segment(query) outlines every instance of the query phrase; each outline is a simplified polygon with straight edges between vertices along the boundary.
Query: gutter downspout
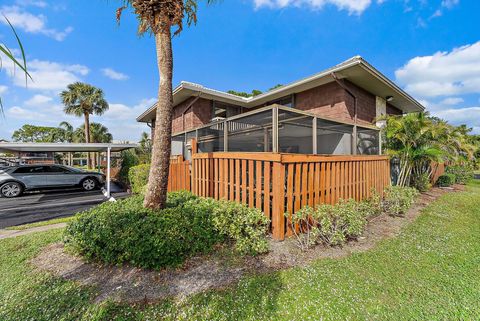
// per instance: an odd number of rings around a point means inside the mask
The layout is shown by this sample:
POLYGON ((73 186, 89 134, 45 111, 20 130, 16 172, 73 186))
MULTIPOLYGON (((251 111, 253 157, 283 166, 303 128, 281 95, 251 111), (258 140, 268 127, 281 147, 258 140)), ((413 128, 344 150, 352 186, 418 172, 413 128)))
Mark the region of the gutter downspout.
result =
POLYGON ((201 97, 202 93, 203 92, 198 91, 198 95, 195 98, 185 109, 182 113, 182 131, 185 131, 185 115, 197 100, 201 97))
POLYGON ((333 73, 332 71, 331 75, 338 85, 342 87, 354 100, 354 119, 353 136, 352 149, 353 155, 357 155, 357 145, 358 141, 357 132, 357 98, 355 94, 351 91, 340 81, 334 71, 333 73))

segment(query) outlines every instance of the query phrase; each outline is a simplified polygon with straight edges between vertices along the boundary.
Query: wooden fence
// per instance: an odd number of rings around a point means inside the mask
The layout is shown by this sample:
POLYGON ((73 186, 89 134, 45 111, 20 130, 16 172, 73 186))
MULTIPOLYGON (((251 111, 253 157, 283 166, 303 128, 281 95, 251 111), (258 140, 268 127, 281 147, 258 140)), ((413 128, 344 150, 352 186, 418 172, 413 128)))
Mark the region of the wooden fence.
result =
MULTIPOLYGON (((290 220, 283 213, 294 213, 306 205, 312 206, 323 203, 334 204, 341 199, 350 199, 361 200, 370 196, 373 188, 380 194, 390 182, 390 167, 389 158, 385 156, 325 156, 296 154, 220 152, 216 153, 197 153, 192 156, 191 171, 191 188, 177 188, 190 190, 196 195, 236 201, 262 210, 271 221, 273 238, 281 241, 286 236, 292 235, 290 220)), ((178 190, 174 188, 190 184, 188 162, 184 162, 181 168, 174 163, 170 174, 172 190, 178 190)))
POLYGON ((190 161, 183 161, 183 157, 182 159, 176 159, 170 162, 168 188, 167 187, 168 192, 182 190, 186 190, 191 191, 191 176, 190 161))

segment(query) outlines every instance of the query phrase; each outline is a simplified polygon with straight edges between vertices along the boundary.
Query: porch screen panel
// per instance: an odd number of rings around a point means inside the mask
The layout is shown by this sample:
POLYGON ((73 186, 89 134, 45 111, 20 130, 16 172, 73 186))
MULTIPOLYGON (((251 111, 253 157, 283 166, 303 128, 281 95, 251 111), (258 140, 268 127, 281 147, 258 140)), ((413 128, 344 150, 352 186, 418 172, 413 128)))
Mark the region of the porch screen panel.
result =
POLYGON ((336 155, 352 155, 352 142, 353 126, 344 124, 338 123, 331 121, 321 119, 317 119, 317 154, 336 155))
POLYGON ((272 152, 272 110, 266 111, 251 115, 234 119, 227 122, 228 138, 228 152, 272 152))
POLYGON ((185 134, 181 134, 172 137, 171 151, 171 155, 185 155, 185 134))
POLYGON ((298 113, 279 109, 278 114, 278 130, 279 152, 290 153, 313 154, 313 117, 298 113))
POLYGON ((365 155, 379 155, 379 130, 359 128, 357 130, 357 153, 365 155))
POLYGON ((198 152, 202 153, 209 152, 220 152, 224 151, 224 123, 220 122, 212 125, 211 126, 198 129, 198 152))

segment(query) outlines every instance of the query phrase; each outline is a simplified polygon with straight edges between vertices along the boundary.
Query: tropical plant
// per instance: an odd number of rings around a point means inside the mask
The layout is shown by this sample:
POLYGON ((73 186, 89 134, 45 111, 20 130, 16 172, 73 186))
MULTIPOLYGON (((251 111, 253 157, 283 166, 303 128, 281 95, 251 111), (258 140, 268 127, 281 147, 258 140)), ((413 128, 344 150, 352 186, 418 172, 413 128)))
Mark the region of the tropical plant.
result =
MULTIPOLYGON (((123 9, 131 7, 138 18, 139 22, 138 33, 143 34, 150 31, 154 36, 156 44, 157 63, 160 77, 156 115, 156 122, 152 152, 151 169, 147 191, 145 196, 144 205, 149 208, 163 208, 166 202, 171 146, 173 99, 172 81, 173 67, 172 39, 172 28, 176 27, 173 36, 180 34, 183 29, 184 19, 188 25, 196 24, 197 18, 198 1, 194 0, 123 0, 123 6, 117 10, 117 21, 119 23, 123 9)), ((215 2, 212 0, 204 0, 208 3, 215 2)))
POLYGON ((70 143, 74 142, 74 127, 69 123, 65 121, 62 121, 59 125, 58 127, 63 130, 64 136, 64 141, 70 143))
MULTIPOLYGON (((67 114, 79 117, 83 116, 86 130, 84 132, 86 144, 91 142, 90 136, 90 115, 101 115, 106 112, 109 108, 107 101, 105 100, 103 91, 89 84, 79 82, 75 82, 67 86, 67 90, 61 92, 60 96, 64 106, 64 112, 67 114)), ((88 157, 87 164, 89 167, 91 163, 90 157, 88 157)))
MULTIPOLYGON (((90 143, 111 143, 113 139, 113 135, 109 132, 108 128, 99 123, 93 122, 90 125, 90 143)), ((81 143, 85 143, 85 126, 81 124, 74 132, 74 141, 81 143)))
POLYGON ((140 163, 147 163, 150 161, 152 153, 152 141, 149 136, 146 132, 142 132, 141 137, 139 142, 139 146, 135 151, 139 159, 140 163))
MULTIPOLYGON (((25 75, 25 81, 27 82, 28 78, 33 79, 28 72, 27 67, 26 58, 24 48, 17 33, 15 29, 7 17, 4 17, 11 29, 16 39, 17 44, 20 50, 21 55, 21 59, 20 61, 14 57, 14 55, 10 49, 4 44, 0 42, 0 53, 2 54, 9 60, 13 63, 14 68, 17 67, 23 71, 25 75)), ((0 113, 4 114, 3 113, 3 102, 0 96, 0 113)), ((0 70, 3 65, 2 57, 0 54, 0 70)))
POLYGON ((427 113, 413 113, 405 115, 386 117, 386 126, 384 132, 385 141, 384 145, 387 153, 394 157, 398 158, 400 165, 400 171, 397 181, 397 185, 402 186, 409 186, 415 182, 425 185, 425 178, 430 179, 435 171, 435 164, 447 161, 452 162, 472 159, 474 152, 474 145, 470 143, 469 134, 469 129, 464 126, 456 127, 449 124, 445 121, 434 117, 430 117, 427 113))

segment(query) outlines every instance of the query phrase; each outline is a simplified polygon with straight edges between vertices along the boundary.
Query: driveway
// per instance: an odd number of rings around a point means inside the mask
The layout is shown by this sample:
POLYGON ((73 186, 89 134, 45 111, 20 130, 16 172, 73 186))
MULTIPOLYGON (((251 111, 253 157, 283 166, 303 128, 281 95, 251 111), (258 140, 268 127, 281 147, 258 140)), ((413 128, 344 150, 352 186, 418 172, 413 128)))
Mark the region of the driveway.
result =
MULTIPOLYGON (((88 192, 77 189, 65 190, 55 191, 41 192, 26 194, 20 197, 11 199, 4 198, 0 198, 0 228, 36 222, 74 215, 79 212, 88 209, 107 200, 99 190, 88 192)), ((122 192, 120 193, 113 193, 112 196, 116 198, 125 198, 129 194, 122 192)))

